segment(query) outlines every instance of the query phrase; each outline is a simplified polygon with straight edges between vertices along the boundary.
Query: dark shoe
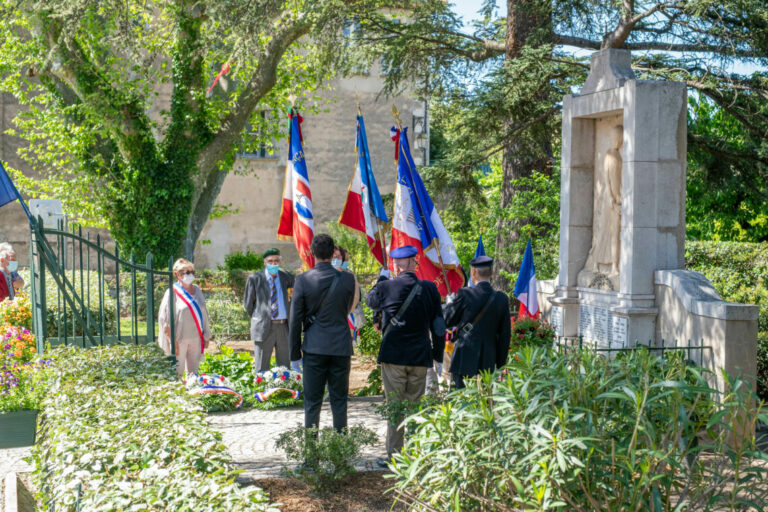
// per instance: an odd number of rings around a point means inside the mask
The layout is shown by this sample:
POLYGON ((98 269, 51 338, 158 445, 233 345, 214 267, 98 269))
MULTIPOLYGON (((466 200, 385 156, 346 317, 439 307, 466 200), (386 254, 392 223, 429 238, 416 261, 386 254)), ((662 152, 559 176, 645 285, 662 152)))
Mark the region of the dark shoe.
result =
POLYGON ((388 468, 389 464, 389 460, 384 458, 378 457, 380 458, 377 458, 376 462, 378 466, 385 469, 388 468))

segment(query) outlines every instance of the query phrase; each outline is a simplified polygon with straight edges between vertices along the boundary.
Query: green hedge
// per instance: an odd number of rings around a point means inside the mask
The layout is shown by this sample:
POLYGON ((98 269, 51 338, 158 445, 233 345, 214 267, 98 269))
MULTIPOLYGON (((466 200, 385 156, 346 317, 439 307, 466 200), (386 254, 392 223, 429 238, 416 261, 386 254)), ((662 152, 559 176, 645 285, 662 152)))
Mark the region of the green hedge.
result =
POLYGON ((60 512, 80 510, 97 511, 131 510, 154 511, 278 511, 269 505, 265 493, 257 487, 240 488, 234 481, 235 477, 219 433, 209 429, 200 405, 187 395, 174 370, 160 351, 152 346, 122 346, 81 350, 70 346, 53 351, 53 378, 48 398, 44 401, 37 443, 32 452, 35 465, 34 479, 40 494, 42 509, 60 512))
POLYGON ((762 400, 768 400, 768 243, 713 242, 689 241, 686 245, 686 267, 690 270, 698 271, 711 281, 715 288, 724 300, 759 305, 758 362, 758 394, 762 400))

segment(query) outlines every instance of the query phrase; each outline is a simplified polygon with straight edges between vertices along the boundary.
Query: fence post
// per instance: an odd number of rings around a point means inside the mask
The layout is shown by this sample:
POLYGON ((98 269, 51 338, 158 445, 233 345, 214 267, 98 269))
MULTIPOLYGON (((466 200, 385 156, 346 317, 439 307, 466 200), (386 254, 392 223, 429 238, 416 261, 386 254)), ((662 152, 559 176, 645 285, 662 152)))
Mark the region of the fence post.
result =
POLYGON ((120 298, 120 269, 119 248, 116 243, 115 248, 115 260, 116 292, 116 303, 117 311, 116 315, 117 335, 117 343, 119 344, 121 341, 121 334, 120 317, 121 313, 120 298))
POLYGON ((154 327, 155 327, 154 304, 154 284, 153 279, 154 275, 153 268, 153 257, 151 253, 147 253, 146 258, 147 276, 146 291, 146 302, 145 306, 146 310, 146 330, 147 344, 153 343, 155 338, 154 327))
POLYGON ((177 354, 175 342, 175 294, 173 290, 174 281, 173 266, 173 259, 172 256, 169 260, 169 269, 170 273, 169 282, 169 318, 170 330, 171 360, 176 364, 176 356, 177 354))

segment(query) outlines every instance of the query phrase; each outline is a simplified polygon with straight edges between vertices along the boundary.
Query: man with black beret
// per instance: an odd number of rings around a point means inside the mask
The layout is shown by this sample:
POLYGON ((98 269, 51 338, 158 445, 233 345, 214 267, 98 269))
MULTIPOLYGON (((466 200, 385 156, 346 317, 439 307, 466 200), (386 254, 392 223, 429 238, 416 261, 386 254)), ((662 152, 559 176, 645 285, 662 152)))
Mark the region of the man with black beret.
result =
MULTIPOLYGON (((442 361, 445 329, 440 302, 440 295, 435 284, 430 281, 422 281, 415 275, 417 250, 411 244, 391 250, 390 254, 397 277, 390 280, 383 275, 368 295, 367 304, 375 312, 381 312, 382 343, 378 354, 386 400, 418 401, 425 390, 427 369, 433 365, 433 361, 442 361)), ((403 431, 393 424, 389 424, 387 432, 387 456, 390 460, 393 453, 400 450, 403 444, 403 431)), ((379 458, 379 464, 385 466, 388 462, 379 458)))
POLYGON ((471 277, 476 286, 460 288, 457 293, 455 299, 444 307, 444 318, 448 329, 457 328, 454 338, 455 343, 450 368, 454 387, 464 388, 464 378, 474 376, 484 370, 492 371, 506 364, 509 348, 511 331, 509 301, 506 294, 493 290, 490 283, 492 273, 493 259, 487 256, 479 256, 471 261, 471 277))
POLYGON ((249 275, 246 284, 244 298, 244 306, 250 318, 250 333, 254 346, 254 364, 256 374, 269 369, 273 349, 275 353, 277 365, 288 367, 290 363, 290 350, 288 336, 288 325, 291 306, 291 297, 294 284, 294 275, 279 268, 281 261, 280 251, 275 247, 264 251, 263 258, 265 270, 249 275))

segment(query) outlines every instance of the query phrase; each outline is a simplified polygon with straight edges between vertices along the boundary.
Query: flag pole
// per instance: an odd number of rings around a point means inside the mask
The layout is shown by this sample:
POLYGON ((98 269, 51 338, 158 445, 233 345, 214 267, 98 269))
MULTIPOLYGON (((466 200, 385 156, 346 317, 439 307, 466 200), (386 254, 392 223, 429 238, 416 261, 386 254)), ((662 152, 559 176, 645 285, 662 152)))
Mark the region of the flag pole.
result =
MULTIPOLYGON (((434 248, 435 248, 441 270, 446 286, 449 295, 452 294, 452 290, 444 265, 440 251, 439 244, 439 238, 435 237, 433 240, 434 248)), ((392 110, 392 114, 395 119, 397 128, 402 131, 402 123, 399 116, 399 111, 393 103, 392 110)), ((423 205, 419 204, 419 209, 423 225, 426 226, 427 224, 426 220, 423 216, 423 205)), ((406 166, 407 164, 411 175, 411 182, 415 183, 413 175, 413 170, 410 165, 406 158, 406 166)), ((414 194, 417 201, 419 201, 418 194, 414 194)), ((402 145, 400 145, 400 151, 402 151, 402 145)), ((398 161, 400 157, 398 154, 398 161)))

